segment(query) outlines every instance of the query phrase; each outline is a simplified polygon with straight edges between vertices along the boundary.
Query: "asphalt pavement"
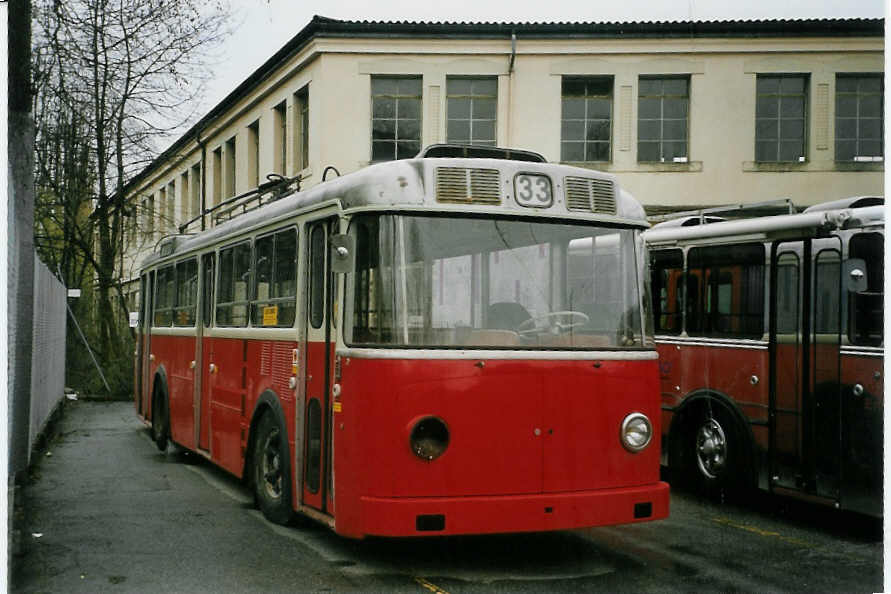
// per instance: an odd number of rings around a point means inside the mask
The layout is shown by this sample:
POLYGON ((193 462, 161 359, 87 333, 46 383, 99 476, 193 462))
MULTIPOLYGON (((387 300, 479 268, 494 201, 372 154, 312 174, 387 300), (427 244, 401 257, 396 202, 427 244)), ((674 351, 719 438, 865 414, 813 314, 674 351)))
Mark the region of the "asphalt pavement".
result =
POLYGON ((298 591, 362 591, 369 584, 351 581, 333 566, 318 560, 314 553, 267 529, 258 530, 257 522, 266 523, 258 512, 244 513, 254 505, 244 490, 230 490, 229 497, 196 477, 194 465, 205 465, 190 454, 159 452, 151 442, 131 403, 68 402, 55 438, 33 466, 30 479, 19 494, 25 512, 20 526, 21 550, 12 560, 11 592, 262 592, 281 591, 283 583, 298 591))
POLYGON ((765 494, 738 501, 713 501, 673 489, 671 517, 662 521, 564 532, 413 539, 346 539, 311 521, 291 526, 272 525, 254 507, 250 492, 240 481, 192 453, 158 452, 129 402, 67 402, 55 436, 35 457, 29 478, 15 497, 24 506, 17 518, 21 547, 12 559, 12 592, 391 592, 419 594, 577 592, 873 592, 883 589, 881 522, 765 494))

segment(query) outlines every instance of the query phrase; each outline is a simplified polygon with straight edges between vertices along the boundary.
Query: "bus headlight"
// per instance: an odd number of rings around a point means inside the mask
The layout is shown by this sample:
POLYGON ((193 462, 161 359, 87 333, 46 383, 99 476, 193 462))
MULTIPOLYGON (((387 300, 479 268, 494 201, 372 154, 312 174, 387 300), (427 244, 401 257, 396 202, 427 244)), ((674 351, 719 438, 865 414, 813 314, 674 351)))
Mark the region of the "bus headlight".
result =
POLYGON ((431 461, 443 454, 449 445, 449 432, 447 426, 439 417, 428 416, 422 418, 415 423, 411 430, 409 440, 411 449, 414 454, 425 461, 431 461))
POLYGON ((625 448, 632 453, 636 453, 641 451, 648 446, 652 438, 652 426, 647 416, 638 412, 627 415, 621 425, 620 440, 625 448))

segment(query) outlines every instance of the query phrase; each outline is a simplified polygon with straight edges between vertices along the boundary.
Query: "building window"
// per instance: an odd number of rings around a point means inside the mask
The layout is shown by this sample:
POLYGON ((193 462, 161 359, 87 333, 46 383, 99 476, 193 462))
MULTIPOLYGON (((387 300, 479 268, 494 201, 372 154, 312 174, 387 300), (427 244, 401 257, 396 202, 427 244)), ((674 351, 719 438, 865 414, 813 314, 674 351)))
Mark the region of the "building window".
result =
POLYGON ((309 166, 308 152, 309 144, 309 111, 308 86, 305 86, 295 94, 294 99, 295 166, 298 172, 301 171, 309 166))
POLYGON ((654 77, 648 76, 639 78, 638 121, 638 162, 686 162, 688 158, 688 134, 689 86, 689 76, 654 77))
POLYGON ((214 207, 220 203, 222 196, 222 147, 219 147, 213 151, 213 194, 212 198, 214 207))
POLYGON ((448 77, 447 82, 447 141, 451 143, 485 145, 496 146, 497 77, 448 77))
POLYGON ((561 161, 609 161, 611 156, 611 132, 613 77, 599 77, 577 78, 564 77, 562 81, 561 152, 561 161))
POLYGON ((167 190, 166 210, 167 209, 166 215, 169 232, 174 232, 176 225, 176 208, 175 210, 176 200, 175 181, 171 180, 168 185, 167 190))
POLYGON ((383 161, 414 157, 420 150, 421 128, 421 105, 422 77, 391 77, 373 76, 371 80, 372 102, 372 161, 383 161))
POLYGON ((277 173, 283 175, 287 175, 287 118, 286 120, 287 106, 284 101, 273 108, 274 120, 273 124, 274 136, 273 140, 274 152, 274 163, 277 173))
POLYGON ((883 149, 883 80, 881 74, 860 74, 856 75, 838 74, 836 80, 835 139, 835 160, 840 161, 882 161, 883 149))
POLYGON ((260 174, 259 173, 260 147, 260 143, 259 120, 257 120, 247 127, 248 145, 248 188, 254 188, 259 187, 260 174))
POLYGON ((158 190, 155 209, 153 209, 158 219, 157 230, 162 237, 170 225, 167 220, 167 211, 168 213, 166 185, 158 190))
POLYGON ((144 199, 142 205, 142 227, 145 238, 151 241, 154 236, 155 221, 154 202, 155 202, 153 194, 144 199))
POLYGON ((200 194, 201 188, 201 165, 197 164, 192 167, 191 172, 190 194, 191 210, 191 217, 194 218, 201 214, 200 194))
POLYGON ((792 75, 758 75, 756 94, 756 134, 755 161, 760 162, 804 162, 806 157, 805 139, 806 104, 808 76, 800 74, 792 75))
POLYGON ((225 184, 224 193, 226 197, 234 196, 236 192, 236 137, 233 137, 225 143, 225 164, 224 168, 225 184))
POLYGON ((128 225, 128 242, 131 248, 136 245, 138 226, 139 225, 138 208, 134 208, 127 217, 128 225))
POLYGON ((190 183, 188 170, 187 170, 181 174, 180 181, 179 219, 181 224, 183 224, 189 220, 192 216, 189 210, 190 204, 190 183))

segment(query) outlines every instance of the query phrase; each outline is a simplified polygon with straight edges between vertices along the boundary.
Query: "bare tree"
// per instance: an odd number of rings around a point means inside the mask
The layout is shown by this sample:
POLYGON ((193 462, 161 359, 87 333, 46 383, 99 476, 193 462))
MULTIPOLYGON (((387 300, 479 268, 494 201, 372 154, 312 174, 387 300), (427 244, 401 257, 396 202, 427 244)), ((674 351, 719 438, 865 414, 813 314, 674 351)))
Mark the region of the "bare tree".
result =
POLYGON ((121 317, 111 313, 127 309, 117 269, 129 220, 137 214, 133 205, 126 204, 123 190, 128 179, 150 162, 170 135, 196 116, 215 51, 229 33, 230 9, 225 0, 208 3, 198 0, 34 0, 34 55, 31 72, 35 85, 34 113, 37 128, 36 157, 38 212, 36 240, 43 257, 58 266, 70 287, 83 274, 95 280, 96 333, 100 352, 107 355, 122 352, 121 317))

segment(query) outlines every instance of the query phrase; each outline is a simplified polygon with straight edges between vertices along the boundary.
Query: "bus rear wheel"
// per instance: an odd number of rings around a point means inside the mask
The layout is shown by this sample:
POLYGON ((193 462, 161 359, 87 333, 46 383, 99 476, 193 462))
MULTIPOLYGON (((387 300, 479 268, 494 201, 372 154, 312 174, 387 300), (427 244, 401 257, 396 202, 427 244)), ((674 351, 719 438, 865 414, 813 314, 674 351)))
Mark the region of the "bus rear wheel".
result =
POLYGON ((252 456, 252 481, 256 500, 261 511, 268 520, 277 524, 288 524, 292 515, 290 485, 290 465, 287 450, 286 433, 272 415, 267 413, 263 415, 257 426, 257 435, 252 456))

